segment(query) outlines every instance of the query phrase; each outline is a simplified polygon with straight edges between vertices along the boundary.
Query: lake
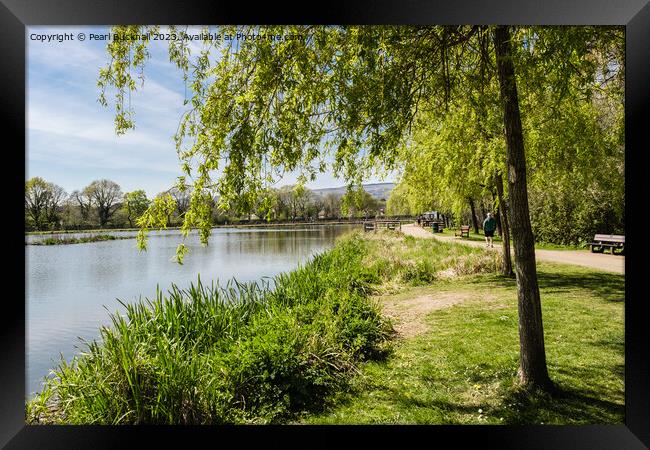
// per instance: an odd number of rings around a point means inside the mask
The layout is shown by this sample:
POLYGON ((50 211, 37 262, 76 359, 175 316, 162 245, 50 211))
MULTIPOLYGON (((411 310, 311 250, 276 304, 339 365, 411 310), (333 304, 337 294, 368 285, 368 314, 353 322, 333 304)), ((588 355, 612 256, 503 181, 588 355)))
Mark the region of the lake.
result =
MULTIPOLYGON (((328 225, 273 228, 214 228, 208 247, 202 247, 195 232, 185 242, 190 251, 181 266, 173 261, 176 248, 183 238, 176 229, 150 233, 147 252, 139 252, 133 239, 66 245, 42 246, 26 245, 26 393, 28 397, 41 389, 43 378, 58 364, 61 353, 68 362, 84 346, 78 337, 88 341, 98 338, 100 325, 110 325, 109 312, 124 311, 117 298, 127 303, 154 296, 158 285, 165 293, 172 283, 184 289, 200 275, 202 283, 209 285, 211 281, 225 281, 234 278, 240 281, 260 280, 295 268, 315 254, 331 247, 337 237, 360 226, 356 225, 328 225)), ((28 241, 49 236, 25 236, 28 241)), ((107 234, 124 235, 134 232, 107 232, 107 234)), ((67 237, 79 237, 87 234, 81 233, 67 237)))

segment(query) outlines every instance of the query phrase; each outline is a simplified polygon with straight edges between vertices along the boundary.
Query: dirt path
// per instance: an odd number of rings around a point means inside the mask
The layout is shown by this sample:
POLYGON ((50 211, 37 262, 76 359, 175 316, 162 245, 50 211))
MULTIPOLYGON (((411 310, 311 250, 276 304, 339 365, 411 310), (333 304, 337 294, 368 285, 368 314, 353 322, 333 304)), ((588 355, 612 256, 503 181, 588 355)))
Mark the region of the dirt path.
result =
MULTIPOLYGON (((449 307, 470 300, 477 300, 477 293, 474 291, 458 291, 444 292, 437 291, 418 295, 406 297, 401 295, 382 299, 383 313, 393 320, 394 329, 400 339, 407 339, 418 335, 428 331, 429 327, 426 323, 426 317, 429 312, 449 307)), ((482 294, 478 298, 485 301, 489 301, 493 300, 493 296, 482 294)))
MULTIPOLYGON (((574 251, 570 250, 536 250, 536 258, 539 260, 577 265, 589 267, 601 270, 623 274, 625 262, 624 256, 607 254, 595 254, 585 250, 584 251, 578 250, 574 251)), ((414 224, 408 224, 401 227, 402 232, 408 235, 421 238, 433 238, 449 242, 455 242, 473 246, 485 248, 485 244, 481 242, 467 240, 456 237, 445 235, 435 235, 429 231, 414 224)), ((494 251, 500 251, 501 245, 494 246, 494 251)))

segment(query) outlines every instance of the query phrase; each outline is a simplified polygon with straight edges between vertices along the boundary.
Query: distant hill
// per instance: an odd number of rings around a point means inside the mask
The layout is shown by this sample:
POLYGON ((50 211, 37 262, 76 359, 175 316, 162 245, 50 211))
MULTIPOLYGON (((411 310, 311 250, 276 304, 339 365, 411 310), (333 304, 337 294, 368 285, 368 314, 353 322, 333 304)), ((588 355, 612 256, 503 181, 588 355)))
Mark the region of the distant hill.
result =
MULTIPOLYGON (((387 200, 391 192, 395 185, 394 183, 374 183, 372 184, 366 184, 362 185, 365 190, 372 195, 375 199, 385 199, 387 200)), ((317 195, 322 196, 333 193, 337 195, 343 195, 346 190, 346 186, 331 188, 315 189, 311 190, 317 195)))

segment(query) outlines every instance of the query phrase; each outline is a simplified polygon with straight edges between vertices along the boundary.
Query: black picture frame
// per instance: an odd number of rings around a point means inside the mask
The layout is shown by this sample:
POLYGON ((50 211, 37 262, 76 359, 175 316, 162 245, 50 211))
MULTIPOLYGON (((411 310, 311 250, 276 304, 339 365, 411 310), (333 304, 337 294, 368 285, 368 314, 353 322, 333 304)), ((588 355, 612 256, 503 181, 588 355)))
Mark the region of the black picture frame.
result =
POLYGON ((17 237, 25 231, 19 190, 24 189, 25 157, 18 150, 25 147, 26 46, 25 27, 33 25, 160 24, 276 24, 299 23, 322 24, 484 24, 607 25, 626 25, 626 219, 625 380, 625 425, 561 426, 275 426, 255 427, 133 426, 111 427, 87 426, 25 426, 25 305, 19 302, 21 284, 17 275, 8 280, 19 289, 4 298, 5 308, 13 304, 14 310, 6 311, 0 333, 1 356, 0 385, 0 445, 10 448, 107 448, 130 447, 137 441, 148 447, 178 442, 189 448, 198 438, 212 446, 227 445, 227 439, 236 439, 239 446, 255 440, 266 446, 330 447, 354 434, 365 444, 436 445, 445 440, 455 447, 471 445, 486 448, 545 448, 634 449, 650 447, 650 364, 648 356, 649 328, 643 310, 646 297, 643 282, 648 270, 641 259, 645 248, 642 213, 644 186, 642 155, 647 147, 645 118, 650 108, 650 5, 647 0, 601 0, 551 1, 519 0, 407 1, 397 2, 364 0, 353 3, 331 0, 308 11, 306 2, 300 5, 272 2, 256 5, 247 2, 201 1, 187 4, 164 0, 127 1, 71 0, 54 2, 45 0, 0 0, 0 53, 2 57, 0 99, 3 129, 3 159, 10 158, 3 170, 4 178, 13 189, 6 199, 11 213, 6 222, 12 244, 9 263, 19 271, 24 265, 24 247, 17 237))

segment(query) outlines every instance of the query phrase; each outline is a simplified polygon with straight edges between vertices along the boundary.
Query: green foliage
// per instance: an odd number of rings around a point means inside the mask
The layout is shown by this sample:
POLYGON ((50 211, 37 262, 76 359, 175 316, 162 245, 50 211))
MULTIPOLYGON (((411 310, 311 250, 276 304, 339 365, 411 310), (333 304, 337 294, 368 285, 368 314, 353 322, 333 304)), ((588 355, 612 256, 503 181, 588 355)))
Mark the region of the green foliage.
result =
POLYGON ((388 200, 387 198, 386 210, 387 214, 392 216, 411 215, 415 215, 418 211, 413 210, 410 205, 408 195, 408 186, 404 183, 398 183, 390 193, 388 200))
POLYGON ((349 190, 341 197, 341 211, 344 215, 348 215, 358 217, 362 217, 375 216, 380 208, 380 202, 369 193, 362 188, 364 187, 357 187, 359 188, 349 190))
MULTIPOLYGON (((493 201, 495 177, 506 175, 503 120, 490 26, 422 27, 379 26, 347 27, 305 26, 274 26, 266 27, 219 27, 209 30, 229 37, 219 43, 209 42, 196 54, 192 54, 184 39, 170 40, 169 59, 180 68, 190 92, 190 110, 183 116, 175 140, 183 168, 182 183, 192 180, 194 201, 184 220, 184 228, 199 227, 208 242, 207 193, 216 194, 223 210, 235 205, 238 211, 251 211, 261 205, 261 210, 268 219, 272 203, 266 196, 271 185, 286 171, 299 171, 298 186, 323 171, 330 157, 335 173, 348 180, 351 198, 356 196, 353 187, 374 170, 404 169, 402 183, 410 187, 401 192, 411 211, 442 210, 461 216, 473 200, 493 201), (298 38, 244 40, 235 38, 239 34, 291 35, 298 38), (222 174, 215 180, 211 179, 216 170, 222 174)), ((520 100, 530 167, 544 165, 545 160, 561 165, 577 141, 586 150, 592 142, 601 148, 608 139, 620 147, 613 158, 620 162, 622 143, 622 97, 624 90, 624 41, 621 27, 514 27, 513 32, 516 71, 520 80, 520 100), (590 107, 598 117, 598 132, 592 133, 593 127, 581 128, 581 118, 590 107)), ((132 107, 124 105, 125 94, 136 89, 135 73, 144 69, 149 42, 136 39, 113 41, 107 49, 112 61, 99 73, 102 104, 110 88, 115 90, 116 130, 121 134, 134 127, 132 107)), ((576 163, 589 168, 588 160, 601 168, 612 154, 576 152, 576 163)), ((131 36, 158 28, 132 26, 114 28, 119 33, 131 36)), ((622 199, 618 190, 612 198, 614 217, 622 208, 622 199)), ((537 235, 553 235, 536 222, 537 235)), ((596 183, 599 197, 604 191, 602 183, 596 183)), ((172 33, 183 34, 183 30, 172 26, 172 33)))
MULTIPOLYGON (((608 123, 602 116, 609 113, 595 104, 570 97, 559 104, 559 111, 553 112, 542 110, 537 114, 529 116, 524 124, 527 130, 526 136, 531 158, 529 192, 531 223, 537 240, 556 244, 577 245, 590 241, 596 233, 624 234, 624 147, 620 144, 624 129, 622 121, 617 120, 608 123)), ((611 114, 619 117, 623 115, 622 105, 613 104, 611 114)))
POLYGON ((142 216, 149 206, 150 202, 147 198, 144 190, 137 190, 125 194, 124 197, 123 208, 126 212, 129 223, 129 226, 133 227, 133 223, 142 216))
POLYGON ((169 216, 173 213, 176 208, 176 201, 169 193, 155 198, 154 198, 150 205, 137 220, 137 223, 140 228, 137 237, 137 245, 140 250, 146 250, 146 233, 150 227, 159 227, 166 228, 168 223, 169 216))
MULTIPOLYGON (((622 30, 614 27, 522 27, 515 30, 519 96, 526 151, 531 222, 536 239, 541 242, 576 245, 592 239, 595 233, 615 233, 624 230, 623 64, 624 60, 622 30)), ((444 114, 434 111, 423 113, 413 134, 412 144, 401 153, 405 173, 394 193, 413 210, 420 212, 429 209, 452 210, 458 218, 469 208, 468 199, 486 199, 490 205, 495 190, 494 177, 506 175, 505 146, 501 122, 501 107, 495 100, 500 96, 494 73, 492 51, 486 46, 480 53, 487 59, 483 63, 457 69, 456 77, 463 81, 456 86, 459 90, 444 114)))
POLYGON ((87 208, 94 207, 96 211, 100 227, 104 227, 108 224, 112 217, 119 208, 120 202, 123 198, 120 186, 116 182, 106 179, 102 179, 94 181, 84 188, 81 194, 85 198, 87 202, 85 206, 87 208))

